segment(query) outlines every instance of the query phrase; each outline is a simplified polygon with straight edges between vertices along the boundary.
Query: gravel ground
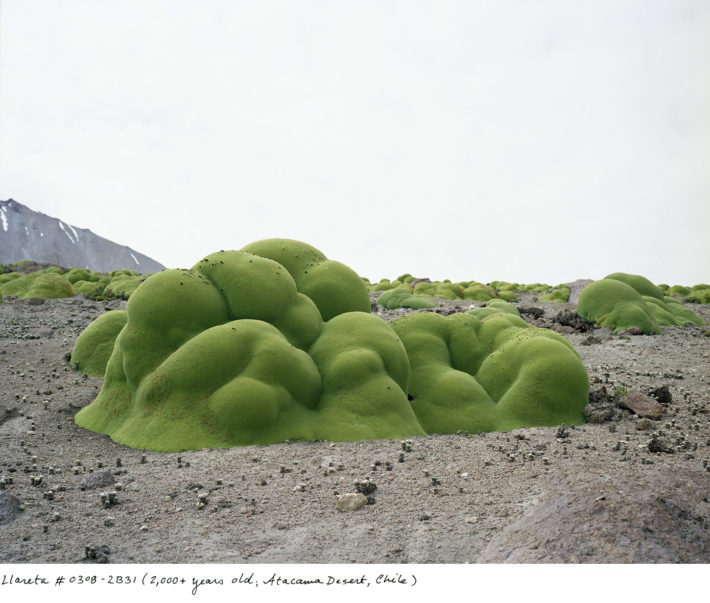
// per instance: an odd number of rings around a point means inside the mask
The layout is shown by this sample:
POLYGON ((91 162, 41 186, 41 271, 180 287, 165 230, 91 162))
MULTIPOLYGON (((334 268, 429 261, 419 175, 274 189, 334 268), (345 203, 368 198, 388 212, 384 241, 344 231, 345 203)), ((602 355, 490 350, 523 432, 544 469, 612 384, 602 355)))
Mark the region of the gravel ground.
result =
MULTIPOLYGON (((589 374, 592 392, 602 400, 621 388, 648 393, 666 386, 661 420, 647 421, 606 398, 606 421, 574 427, 521 429, 505 433, 438 435, 401 440, 300 443, 169 453, 134 450, 74 425, 73 415, 95 397, 103 382, 72 371, 66 358, 78 334, 101 312, 125 306, 125 302, 93 302, 80 297, 63 300, 11 300, 0 306, 0 469, 0 563, 407 563, 664 562, 707 563, 710 559, 710 330, 706 327, 666 328, 661 336, 614 335, 555 317, 574 304, 540 304, 527 294, 516 304, 531 323, 561 331, 578 351, 589 374), (355 492, 354 480, 374 481, 369 503, 356 510, 341 512, 335 507, 339 494, 355 492)), ((441 302, 434 311, 446 313, 469 308, 469 302, 441 302)), ((710 307, 689 306, 710 323, 710 307)), ((375 308, 386 321, 405 313, 375 308)))

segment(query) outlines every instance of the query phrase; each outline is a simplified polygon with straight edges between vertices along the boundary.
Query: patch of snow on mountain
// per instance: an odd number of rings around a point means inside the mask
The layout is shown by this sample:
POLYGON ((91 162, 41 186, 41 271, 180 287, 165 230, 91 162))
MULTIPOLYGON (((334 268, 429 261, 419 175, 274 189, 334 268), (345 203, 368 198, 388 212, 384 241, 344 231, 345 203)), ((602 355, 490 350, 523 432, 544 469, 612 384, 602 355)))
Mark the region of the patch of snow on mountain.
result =
POLYGON ((73 244, 76 244, 76 242, 72 237, 67 231, 64 226, 64 224, 60 221, 59 220, 59 225, 62 230, 67 236, 73 244))

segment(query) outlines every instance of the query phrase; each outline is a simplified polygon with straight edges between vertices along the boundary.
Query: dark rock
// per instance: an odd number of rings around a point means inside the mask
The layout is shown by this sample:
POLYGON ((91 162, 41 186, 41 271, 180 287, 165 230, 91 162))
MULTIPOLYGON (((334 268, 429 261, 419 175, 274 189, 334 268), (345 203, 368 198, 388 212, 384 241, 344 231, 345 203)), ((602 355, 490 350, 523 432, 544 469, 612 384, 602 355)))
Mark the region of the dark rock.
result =
POLYGON ((93 546, 85 546, 85 556, 82 562, 85 563, 108 563, 108 558, 111 553, 110 549, 107 545, 93 546))
POLYGON ((635 335, 633 336, 643 335, 644 333, 640 328, 633 326, 631 326, 626 329, 624 333, 628 335, 635 335))
POLYGON ((108 469, 102 469, 92 473, 83 478, 80 483, 80 489, 84 490, 97 488, 112 485, 115 481, 113 474, 108 469))
POLYGON ((672 395, 667 385, 665 385, 650 392, 650 395, 656 399, 659 403, 664 404, 672 404, 672 395))
POLYGON ((543 309, 536 307, 517 307, 518 311, 522 314, 529 315, 536 319, 541 317, 546 313, 543 309))
POLYGON ((598 344, 602 343, 602 340, 595 336, 591 335, 587 337, 579 344, 581 345, 590 346, 588 345, 598 344))
POLYGON ((569 438, 570 436, 568 427, 565 425, 560 425, 557 430, 555 437, 559 439, 569 438))
POLYGON ((671 443, 664 439, 654 436, 648 443, 648 450, 651 452, 674 453, 675 450, 671 443))
POLYGON ((555 323, 572 328, 574 331, 583 332, 592 331, 594 328, 594 324, 578 315, 577 313, 569 310, 565 310, 558 313, 553 319, 555 323))
POLYGON ((18 499, 7 491, 3 490, 0 490, 0 526, 9 523, 15 519, 17 515, 21 512, 20 508, 21 504, 18 499))
POLYGON ((622 412, 618 405, 617 399, 612 395, 608 394, 606 388, 602 386, 599 390, 589 392, 589 403, 583 408, 583 413, 588 423, 601 423, 609 421, 616 421, 620 420, 622 416, 622 412))
POLYGON ((45 304, 46 300, 43 298, 27 298, 23 300, 26 305, 34 306, 37 306, 45 304))
POLYGON ((654 419, 660 419, 664 410, 663 406, 657 401, 637 391, 632 391, 621 398, 621 404, 639 416, 654 419))

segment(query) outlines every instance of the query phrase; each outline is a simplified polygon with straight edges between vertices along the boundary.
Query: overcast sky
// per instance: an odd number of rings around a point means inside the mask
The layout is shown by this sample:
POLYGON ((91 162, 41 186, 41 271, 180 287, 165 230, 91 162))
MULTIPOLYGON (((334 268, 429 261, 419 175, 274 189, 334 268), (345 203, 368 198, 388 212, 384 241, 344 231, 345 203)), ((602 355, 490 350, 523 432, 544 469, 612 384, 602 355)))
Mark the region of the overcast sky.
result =
POLYGON ((600 278, 615 270, 641 274, 656 282, 691 284, 710 281, 710 3, 703 1, 372 1, 82 1, 2 0, 0 63, 0 195, 133 248, 171 267, 188 267, 213 250, 239 248, 259 238, 282 237, 304 240, 372 280, 407 273, 439 279, 560 283, 578 278, 600 278))

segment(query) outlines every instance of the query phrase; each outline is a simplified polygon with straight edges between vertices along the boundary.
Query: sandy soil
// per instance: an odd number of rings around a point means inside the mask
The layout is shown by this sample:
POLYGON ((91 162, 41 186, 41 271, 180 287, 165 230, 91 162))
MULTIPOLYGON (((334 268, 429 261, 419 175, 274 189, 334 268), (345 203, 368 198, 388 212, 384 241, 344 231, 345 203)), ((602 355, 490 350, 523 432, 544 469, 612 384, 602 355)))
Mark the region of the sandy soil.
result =
MULTIPOLYGON (((126 304, 93 302, 80 297, 63 300, 8 300, 0 306, 0 478, 0 563, 241 563, 704 562, 710 562, 710 330, 706 327, 668 328, 659 336, 611 335, 604 331, 582 332, 553 320, 560 311, 574 309, 574 304, 538 304, 528 295, 517 306, 544 310, 544 315, 522 314, 530 322, 562 331, 579 352, 590 377, 592 391, 626 389, 647 393, 666 385, 671 397, 660 420, 649 422, 611 402, 607 421, 574 427, 521 429, 506 433, 438 435, 411 439, 411 448, 396 440, 337 443, 298 443, 164 454, 131 449, 75 425, 73 415, 96 396, 102 382, 72 371, 66 358, 79 332, 103 311, 126 304), (368 477, 376 484, 369 503, 356 511, 337 511, 337 495, 355 491, 354 481, 368 477), (111 491, 116 504, 106 506, 111 491)), ((435 311, 445 313, 468 308, 469 303, 441 302, 435 311)), ((710 323, 710 307, 691 306, 693 310, 710 323)), ((375 308, 387 321, 403 313, 375 308)))

